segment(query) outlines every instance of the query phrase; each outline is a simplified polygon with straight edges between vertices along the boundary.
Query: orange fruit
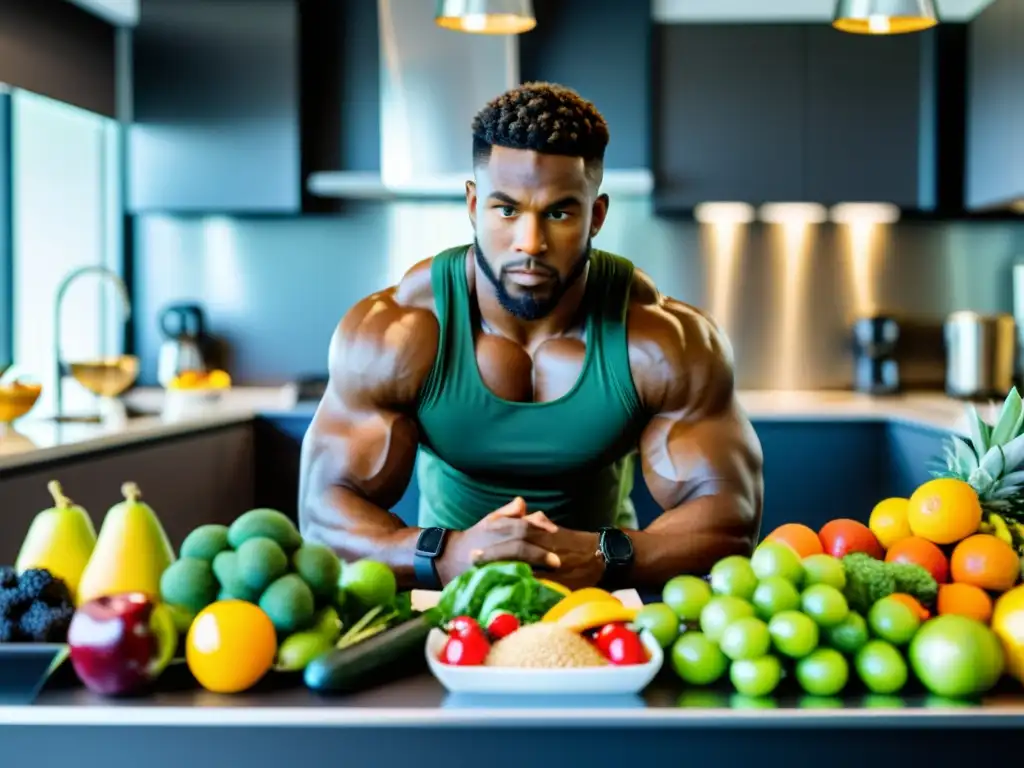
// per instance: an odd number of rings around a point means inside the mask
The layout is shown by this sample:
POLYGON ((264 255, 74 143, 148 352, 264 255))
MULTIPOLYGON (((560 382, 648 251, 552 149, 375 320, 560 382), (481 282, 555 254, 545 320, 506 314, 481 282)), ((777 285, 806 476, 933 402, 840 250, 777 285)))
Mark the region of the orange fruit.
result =
POLYGON ((789 523, 778 526, 764 539, 780 542, 786 544, 802 558, 815 554, 822 554, 824 550, 818 535, 813 529, 805 525, 794 523, 789 523))
POLYGON ((973 534, 978 530, 982 517, 982 508, 977 494, 969 484, 956 478, 938 478, 926 482, 917 488, 908 500, 907 519, 912 533, 939 545, 953 544, 973 534))
POLYGON ((245 601, 233 599, 212 603, 197 614, 189 629, 186 639, 186 661, 189 669, 199 684, 208 690, 219 693, 234 693, 246 690, 256 684, 272 667, 277 650, 276 631, 269 617, 258 606, 245 601))
POLYGON ((951 572, 953 581, 976 586, 989 591, 1004 592, 1010 589, 1016 584, 1021 568, 1020 560, 1012 547, 994 535, 988 534, 976 534, 961 541, 954 549, 950 559, 951 572))
POLYGON ((919 617, 922 621, 926 620, 930 617, 930 613, 916 598, 911 595, 903 593, 894 593, 889 597, 905 604, 913 610, 919 617))
POLYGON ((949 581, 949 564, 945 555, 937 545, 919 536, 911 536, 895 542, 889 549, 885 558, 885 562, 910 563, 919 565, 927 570, 939 584, 949 581))
POLYGON ((974 585, 961 583, 941 584, 938 591, 937 606, 937 614, 955 614, 972 618, 987 624, 991 617, 993 609, 993 602, 989 595, 982 589, 974 585))
POLYGON ((869 518, 868 527, 875 535, 881 545, 886 549, 892 546, 895 542, 912 535, 907 516, 907 511, 909 500, 905 498, 894 497, 882 500, 874 508, 869 518))

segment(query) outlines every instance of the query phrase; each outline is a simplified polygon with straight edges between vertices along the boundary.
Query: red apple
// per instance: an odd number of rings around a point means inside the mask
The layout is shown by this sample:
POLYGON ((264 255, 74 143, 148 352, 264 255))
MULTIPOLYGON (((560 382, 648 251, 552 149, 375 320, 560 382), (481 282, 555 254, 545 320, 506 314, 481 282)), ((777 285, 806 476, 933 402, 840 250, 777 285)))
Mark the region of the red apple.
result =
POLYGON ((89 690, 102 695, 125 695, 137 692, 156 680, 173 657, 178 638, 172 615, 167 607, 146 594, 135 592, 99 597, 78 607, 68 628, 68 642, 71 662, 78 677, 89 690))
POLYGON ((876 559, 884 559, 885 552, 878 540, 869 527, 858 521, 844 518, 829 521, 819 530, 819 537, 825 553, 837 558, 841 558, 848 554, 855 552, 865 553, 876 559))

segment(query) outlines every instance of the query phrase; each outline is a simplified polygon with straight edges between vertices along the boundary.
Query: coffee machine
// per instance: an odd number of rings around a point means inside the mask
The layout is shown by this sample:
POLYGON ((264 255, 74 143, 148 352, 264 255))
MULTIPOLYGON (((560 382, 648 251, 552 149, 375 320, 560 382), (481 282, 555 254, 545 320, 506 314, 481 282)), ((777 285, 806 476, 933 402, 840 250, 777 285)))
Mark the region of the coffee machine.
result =
POLYGON ((874 315, 858 318, 853 327, 854 367, 854 390, 873 395, 884 395, 895 394, 900 391, 899 365, 896 357, 897 344, 899 337, 899 325, 893 317, 884 315, 874 315))

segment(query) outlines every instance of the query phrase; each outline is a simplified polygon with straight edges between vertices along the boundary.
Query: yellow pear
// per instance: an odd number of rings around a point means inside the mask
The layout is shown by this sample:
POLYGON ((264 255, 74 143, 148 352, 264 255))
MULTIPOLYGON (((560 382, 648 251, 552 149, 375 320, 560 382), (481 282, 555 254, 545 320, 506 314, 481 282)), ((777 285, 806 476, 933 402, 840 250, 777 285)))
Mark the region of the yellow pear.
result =
POLYGON ((55 505, 38 513, 33 520, 20 549, 15 565, 18 574, 32 568, 45 569, 65 583, 73 596, 77 591, 80 579, 94 549, 97 539, 95 528, 86 510, 72 502, 63 492, 59 482, 51 481, 47 486, 55 505))
POLYGON ((163 572, 175 559, 175 554, 164 529, 153 509, 141 499, 141 492, 136 484, 129 482, 121 486, 124 500, 111 507, 104 518, 95 547, 79 583, 78 594, 79 604, 107 595, 129 592, 143 592, 157 601, 160 597, 160 580, 163 572))

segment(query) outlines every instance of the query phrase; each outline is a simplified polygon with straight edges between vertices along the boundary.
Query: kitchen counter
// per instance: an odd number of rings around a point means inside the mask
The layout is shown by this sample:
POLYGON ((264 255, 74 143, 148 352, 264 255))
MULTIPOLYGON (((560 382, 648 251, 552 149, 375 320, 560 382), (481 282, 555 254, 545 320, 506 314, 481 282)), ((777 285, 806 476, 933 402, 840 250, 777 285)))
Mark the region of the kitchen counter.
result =
MULTIPOLYGON (((297 403, 290 388, 237 388, 225 394, 221 402, 200 412, 169 418, 160 415, 164 393, 158 389, 136 389, 126 400, 131 406, 154 415, 130 419, 121 423, 59 423, 30 416, 16 423, 14 432, 0 437, 0 475, 8 469, 136 443, 187 434, 249 420, 261 415, 311 417, 316 407, 316 403, 297 403)), ((939 430, 967 434, 964 403, 937 393, 914 393, 882 398, 841 391, 741 391, 740 402, 752 418, 759 421, 788 420, 892 421, 939 430)), ((979 412, 990 421, 998 410, 999 403, 979 406, 979 412)))
POLYGON ((0 741, 6 754, 31 755, 35 765, 66 765, 86 754, 105 768, 143 764, 155 766, 298 765, 330 756, 351 765, 459 765, 460 755, 475 755, 490 768, 524 765, 607 765, 626 760, 636 765, 668 759, 662 752, 682 753, 695 765, 778 758, 791 764, 796 753, 828 755, 828 766, 863 765, 883 754, 913 753, 914 760, 949 765, 983 744, 986 754, 1015 743, 1024 724, 1024 698, 1010 692, 969 707, 929 697, 849 697, 845 700, 804 697, 756 702, 724 692, 685 690, 667 667, 642 696, 569 698, 547 697, 490 697, 449 694, 427 673, 349 696, 321 698, 301 686, 226 696, 185 689, 133 700, 103 700, 79 689, 44 691, 34 706, 0 706, 0 741))

